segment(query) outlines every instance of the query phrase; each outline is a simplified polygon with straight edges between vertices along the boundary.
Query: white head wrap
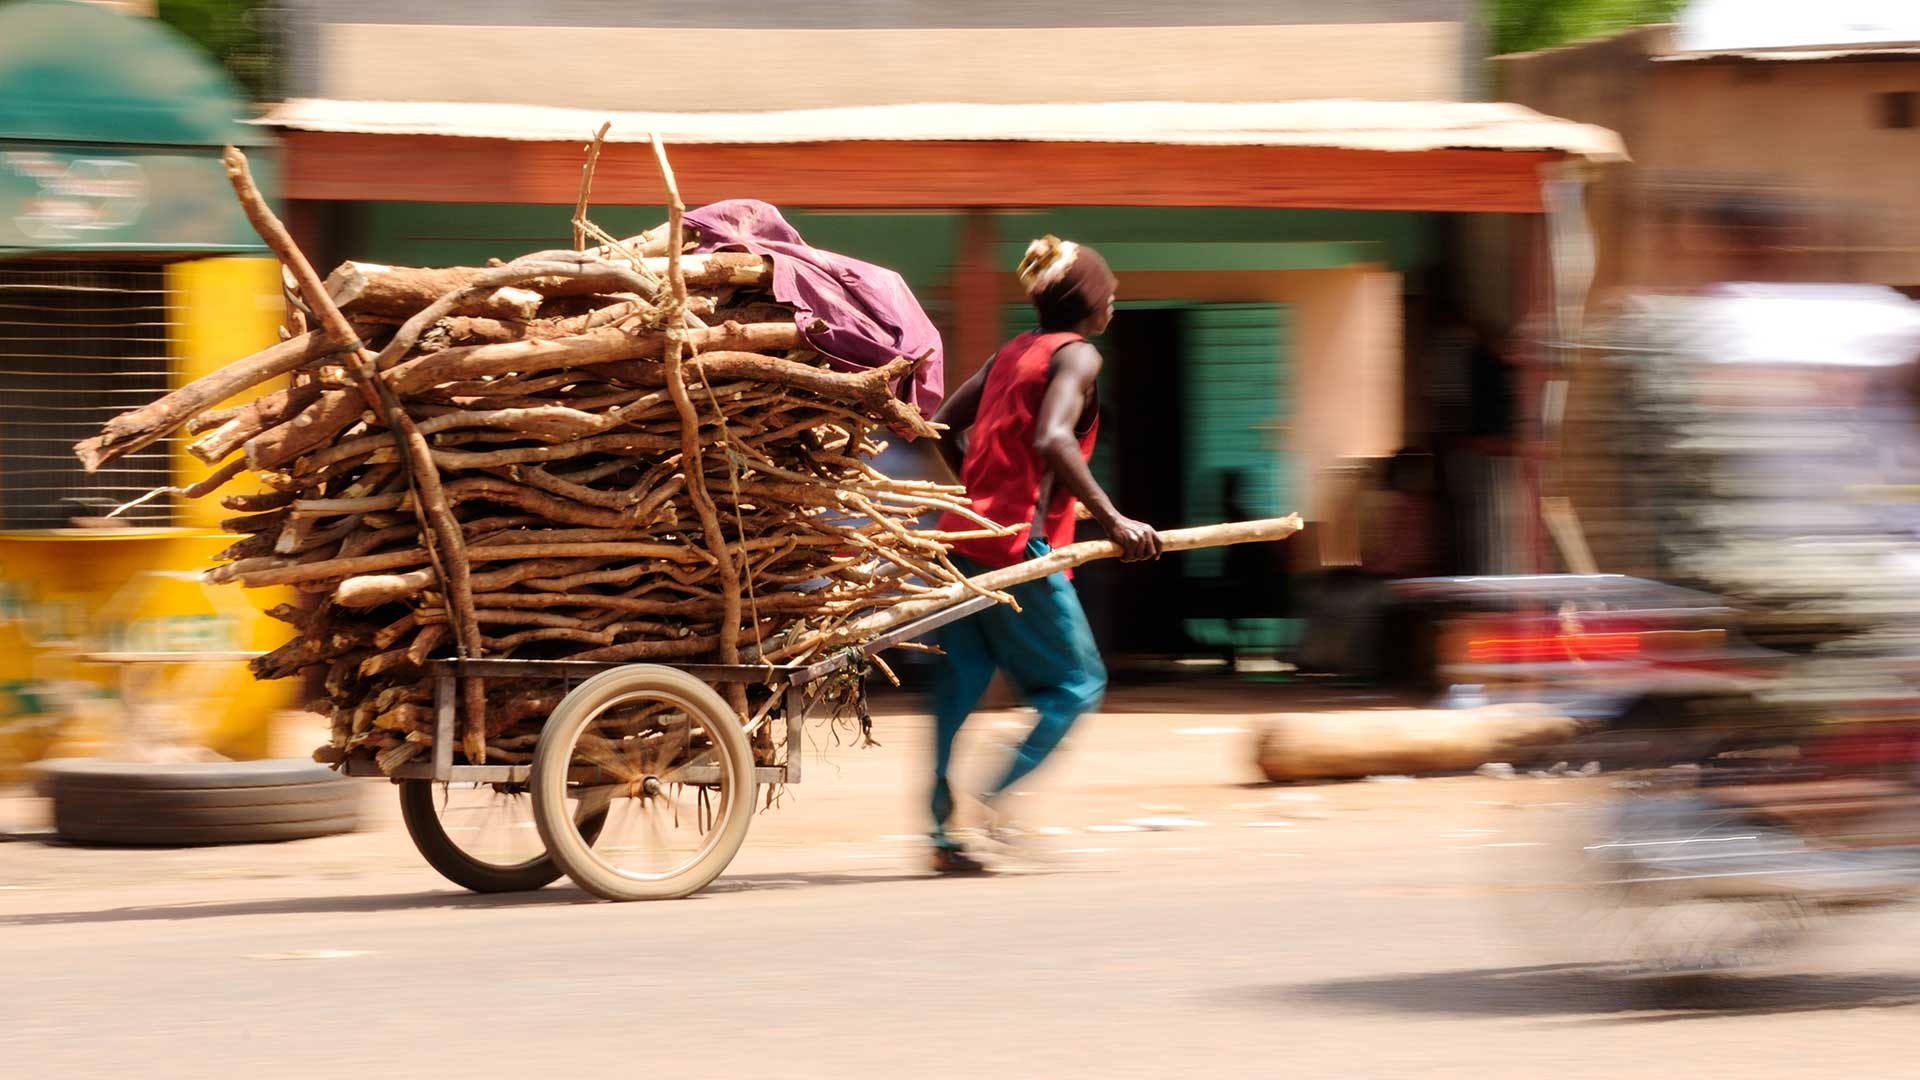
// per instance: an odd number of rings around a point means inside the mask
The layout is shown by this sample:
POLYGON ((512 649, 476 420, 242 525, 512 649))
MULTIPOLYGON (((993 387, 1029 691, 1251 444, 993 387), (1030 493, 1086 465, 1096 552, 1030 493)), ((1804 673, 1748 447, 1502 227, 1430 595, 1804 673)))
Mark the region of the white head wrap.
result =
POLYGON ((1071 241, 1063 241, 1050 234, 1031 242, 1017 267, 1016 273, 1028 295, 1033 296, 1062 281, 1076 259, 1080 249, 1079 245, 1071 241))

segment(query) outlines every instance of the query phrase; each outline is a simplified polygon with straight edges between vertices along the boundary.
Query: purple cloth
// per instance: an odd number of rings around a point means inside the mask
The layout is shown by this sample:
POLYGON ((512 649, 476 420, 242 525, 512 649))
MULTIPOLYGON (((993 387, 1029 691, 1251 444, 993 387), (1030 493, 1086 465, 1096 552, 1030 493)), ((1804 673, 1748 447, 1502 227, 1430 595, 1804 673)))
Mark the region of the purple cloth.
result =
POLYGON ((758 200, 738 199, 714 203, 685 214, 685 224, 694 232, 700 253, 737 249, 771 258, 774 297, 794 307, 797 327, 809 345, 842 370, 859 371, 880 367, 897 357, 928 357, 915 371, 910 387, 895 387, 895 392, 930 418, 944 397, 943 346, 938 332, 900 275, 886 268, 810 247, 774 206, 758 200))

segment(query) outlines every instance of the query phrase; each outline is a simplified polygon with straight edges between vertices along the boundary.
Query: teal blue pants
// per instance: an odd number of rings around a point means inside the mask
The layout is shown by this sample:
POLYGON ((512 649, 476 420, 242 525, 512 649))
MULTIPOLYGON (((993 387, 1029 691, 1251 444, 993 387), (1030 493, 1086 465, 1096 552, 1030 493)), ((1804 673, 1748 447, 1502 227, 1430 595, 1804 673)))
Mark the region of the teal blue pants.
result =
MULTIPOLYGON (((1013 685, 1039 714, 1039 720, 1015 752, 1002 777, 984 793, 988 799, 1000 795, 1040 766, 1082 715, 1098 706, 1106 686, 1106 673, 1076 591, 1064 574, 1057 574, 1009 589, 1022 610, 1000 604, 939 629, 934 640, 944 653, 936 662, 932 690, 935 723, 934 780, 931 802, 934 843, 945 848, 955 846, 946 829, 956 806, 949 778, 954 741, 997 670, 1005 671, 1013 685)), ((953 562, 970 577, 987 569, 957 555, 953 562)), ((1027 557, 1043 555, 1050 549, 1042 542, 1028 542, 1027 557)))

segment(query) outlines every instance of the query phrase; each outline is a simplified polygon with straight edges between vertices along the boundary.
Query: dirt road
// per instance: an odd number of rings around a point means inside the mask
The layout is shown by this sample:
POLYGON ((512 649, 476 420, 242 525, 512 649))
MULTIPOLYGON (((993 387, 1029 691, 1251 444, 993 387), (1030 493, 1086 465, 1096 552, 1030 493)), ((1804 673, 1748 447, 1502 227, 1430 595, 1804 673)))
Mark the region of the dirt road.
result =
MULTIPOLYGON (((879 749, 826 748, 785 804, 759 817, 734 870, 700 898, 664 905, 601 905, 563 884, 523 897, 471 897, 441 883, 411 852, 379 784, 369 784, 371 831, 303 844, 199 851, 114 852, 0 841, 0 1074, 27 1077, 522 1077, 547 1074, 763 1076, 1270 1077, 1906 1077, 1919 1050, 1920 934, 1912 917, 1878 916, 1847 924, 1781 971, 1725 985, 1711 1007, 1661 1007, 1578 966, 1553 966, 1554 951, 1518 928, 1530 900, 1522 867, 1540 805, 1564 800, 1574 781, 1450 779, 1280 789, 1249 784, 1244 715, 1133 712, 1096 717, 1022 807, 1044 848, 984 880, 929 880, 917 834, 925 728, 915 716, 882 717, 879 749)), ((1017 714, 979 717, 973 768, 1016 728, 1017 714)), ((0 823, 18 835, 33 828, 32 803, 0 802, 0 823)))

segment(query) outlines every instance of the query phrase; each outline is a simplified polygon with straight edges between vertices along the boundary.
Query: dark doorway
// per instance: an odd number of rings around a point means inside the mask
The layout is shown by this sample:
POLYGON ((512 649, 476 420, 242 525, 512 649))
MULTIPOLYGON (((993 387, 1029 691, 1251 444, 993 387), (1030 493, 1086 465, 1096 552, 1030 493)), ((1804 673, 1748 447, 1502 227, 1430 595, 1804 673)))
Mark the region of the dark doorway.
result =
MULTIPOLYGON (((1106 359, 1102 382, 1102 432, 1093 463, 1096 476, 1124 513, 1165 528, 1284 513, 1291 496, 1285 448, 1287 309, 1271 304, 1156 304, 1124 307, 1097 343, 1106 359)), ((1089 564, 1076 577, 1101 649, 1111 654, 1174 656, 1223 651, 1231 641, 1271 651, 1281 636, 1272 621, 1285 614, 1285 559, 1275 544, 1253 550, 1175 554, 1148 565, 1089 564)), ((1101 536, 1097 524, 1082 523, 1082 539, 1101 536)))
MULTIPOLYGON (((1095 342, 1105 358, 1101 381, 1101 431, 1093 463, 1095 475, 1123 513, 1162 528, 1182 524, 1184 512, 1180 451, 1183 444, 1181 308, 1126 308, 1118 311, 1107 332, 1095 342)), ((1076 570, 1076 582, 1103 653, 1177 654, 1186 650, 1180 619, 1181 565, 1170 557, 1151 564, 1128 565, 1103 560, 1076 570)), ((1104 535, 1097 523, 1082 521, 1078 537, 1091 540, 1104 535)))

